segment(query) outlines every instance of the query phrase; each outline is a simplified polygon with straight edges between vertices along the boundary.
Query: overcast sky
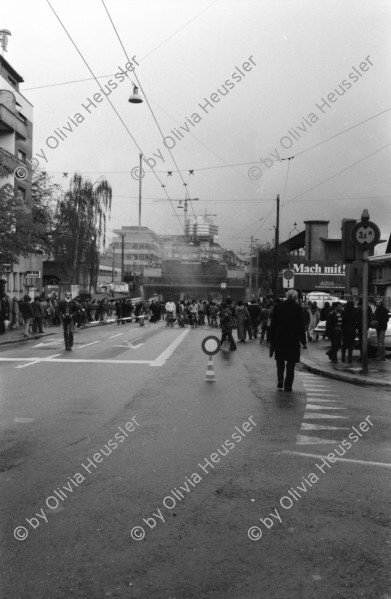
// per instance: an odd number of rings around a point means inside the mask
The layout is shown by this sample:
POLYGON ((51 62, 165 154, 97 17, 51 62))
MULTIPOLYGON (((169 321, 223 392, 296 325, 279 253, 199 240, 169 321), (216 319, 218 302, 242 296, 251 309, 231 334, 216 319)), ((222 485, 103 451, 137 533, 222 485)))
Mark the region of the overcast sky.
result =
MULTIPOLYGON (((139 148, 148 160, 157 154, 154 173, 144 161, 142 223, 160 234, 183 233, 183 210, 177 208, 179 198, 200 198, 192 203, 188 214, 217 214, 220 244, 233 249, 248 250, 251 234, 261 242, 273 241, 277 193, 282 199, 280 240, 304 228, 304 219, 329 219, 329 237, 339 237, 341 218, 360 218, 363 209, 368 207, 371 219, 379 225, 385 239, 391 232, 390 41, 391 3, 387 0, 131 0, 104 0, 128 56, 140 63, 135 72, 150 103, 128 104, 133 84, 113 77, 128 61, 102 0, 50 0, 63 24, 63 28, 46 0, 16 0, 2 4, 0 28, 11 30, 6 58, 25 80, 20 89, 34 106, 34 155, 55 180, 68 187, 70 175, 76 171, 93 181, 106 174, 114 195, 109 230, 138 223, 138 180, 130 175, 139 162, 139 148), (109 97, 123 122, 106 99, 87 110, 83 106, 99 89, 81 55, 104 87, 110 79, 118 84, 109 97), (57 128, 64 138, 52 137, 57 128), (78 47, 79 55, 64 28, 78 47), (166 146, 156 122, 166 138, 166 146)), ((385 251, 385 244, 378 246, 377 254, 385 251)))

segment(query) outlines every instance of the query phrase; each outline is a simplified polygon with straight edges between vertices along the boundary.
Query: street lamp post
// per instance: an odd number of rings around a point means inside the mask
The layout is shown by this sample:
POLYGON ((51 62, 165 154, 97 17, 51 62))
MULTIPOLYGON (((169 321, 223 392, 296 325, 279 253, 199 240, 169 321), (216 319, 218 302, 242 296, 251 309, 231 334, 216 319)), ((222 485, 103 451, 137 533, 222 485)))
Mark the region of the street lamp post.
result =
POLYGON ((279 221, 280 201, 280 197, 278 193, 276 200, 277 201, 276 218, 275 241, 274 269, 274 303, 278 302, 277 301, 278 295, 278 283, 279 261, 278 253, 279 239, 279 221))
POLYGON ((140 161, 139 170, 139 223, 138 225, 140 231, 141 229, 141 212, 142 184, 143 171, 142 170, 142 153, 140 153, 139 156, 140 161))
MULTIPOLYGON (((253 285, 252 287, 253 267, 252 261, 253 257, 253 243, 258 241, 260 240, 256 239, 251 235, 250 242, 250 265, 249 286, 249 301, 250 299, 251 301, 253 285)), ((258 251, 257 254, 257 260, 256 281, 256 292, 257 294, 258 286, 258 251)), ((258 249, 258 244, 256 246, 258 249)))

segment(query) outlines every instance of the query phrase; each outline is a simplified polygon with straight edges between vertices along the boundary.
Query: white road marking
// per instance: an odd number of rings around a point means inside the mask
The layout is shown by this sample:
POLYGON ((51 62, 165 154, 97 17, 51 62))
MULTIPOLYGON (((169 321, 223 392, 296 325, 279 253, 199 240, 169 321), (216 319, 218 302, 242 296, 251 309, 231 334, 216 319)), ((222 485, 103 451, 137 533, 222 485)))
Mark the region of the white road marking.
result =
POLYGON ((338 440, 332 440, 313 437, 310 437, 301 435, 297 435, 296 445, 301 445, 316 444, 314 445, 323 444, 338 444, 338 440))
POLYGON ((335 397, 340 397, 340 395, 338 394, 331 393, 325 392, 321 390, 312 389, 310 390, 306 390, 306 392, 307 396, 316 395, 320 396, 335 397))
POLYGON ((28 358, 1 358, 0 361, 29 361, 29 364, 33 364, 42 362, 49 363, 86 363, 113 364, 146 364, 151 365, 153 361, 149 360, 121 360, 99 359, 88 359, 56 358, 50 359, 46 358, 42 359, 28 358))
POLYGON ((308 399, 312 402, 310 403, 328 403, 330 404, 335 403, 333 404, 338 403, 342 404, 343 402, 339 400, 325 399, 319 398, 314 396, 308 399))
POLYGON ((124 332, 120 332, 122 333, 118 333, 114 335, 107 337, 110 339, 120 336, 124 334, 124 332))
POLYGON ((81 349, 92 345, 100 342, 100 340, 95 340, 97 341, 90 342, 90 343, 78 346, 77 350, 78 349, 81 349))
POLYGON ((301 429, 299 430, 349 430, 349 428, 347 427, 336 427, 328 425, 319 424, 305 423, 303 422, 301 425, 301 429))
MULTIPOLYGON (((384 463, 371 461, 351 459, 336 457, 335 456, 335 460, 343 462, 360 464, 364 465, 377 466, 382 467, 391 468, 391 463, 384 463)), ((322 455, 303 453, 294 451, 284 450, 281 453, 301 456, 315 458, 322 458, 327 459, 327 455, 322 455)))
POLYGON ((136 349, 141 346, 145 344, 144 343, 140 343, 136 345, 133 345, 129 340, 129 342, 119 345, 114 345, 113 347, 121 348, 136 349))
POLYGON ((16 368, 23 368, 36 364, 40 362, 44 362, 56 357, 62 354, 54 354, 56 355, 45 357, 46 358, 34 359, 29 363, 17 366, 16 368))
POLYGON ((163 366, 186 336, 190 331, 190 329, 185 329, 158 357, 149 365, 158 367, 163 366))
POLYGON ((43 342, 36 345, 32 346, 34 348, 46 346, 52 345, 60 342, 62 340, 60 339, 55 339, 49 342, 43 342))
POLYGON ((306 408, 314 410, 329 410, 327 409, 336 410, 346 410, 346 408, 329 406, 320 406, 313 404, 307 404, 306 408))
POLYGON ((332 415, 315 413, 308 412, 304 414, 304 419, 347 419, 348 417, 336 415, 332 415))
POLYGON ((310 390, 311 389, 320 390, 329 391, 331 390, 329 385, 316 385, 312 383, 309 383, 303 382, 303 384, 305 388, 310 390))

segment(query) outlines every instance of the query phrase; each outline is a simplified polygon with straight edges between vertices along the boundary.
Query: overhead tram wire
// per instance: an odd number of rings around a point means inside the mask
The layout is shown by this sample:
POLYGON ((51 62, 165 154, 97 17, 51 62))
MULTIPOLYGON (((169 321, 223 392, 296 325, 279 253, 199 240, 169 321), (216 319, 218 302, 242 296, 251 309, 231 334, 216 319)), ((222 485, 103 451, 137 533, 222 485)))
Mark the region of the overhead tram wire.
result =
MULTIPOLYGON (((141 84, 135 69, 134 74, 140 89, 143 95, 154 120, 164 142, 165 137, 158 121, 154 113, 150 104, 147 96, 141 84)), ((101 0, 110 21, 120 44, 128 61, 130 61, 128 54, 120 37, 117 29, 112 19, 104 0, 101 0)), ((186 184, 181 171, 179 169, 178 165, 174 156, 171 151, 171 149, 166 146, 168 150, 172 160, 179 174, 186 191, 186 196, 189 196, 186 184)), ((194 217, 196 216, 191 201, 190 197, 188 197, 194 217)))
MULTIPOLYGON (((54 14, 70 40, 72 44, 80 56, 99 87, 101 89, 100 83, 81 52, 58 15, 52 6, 49 0, 46 0, 51 9, 54 14)), ((108 96, 104 95, 119 119, 134 143, 139 151, 139 153, 143 154, 142 150, 138 143, 130 131, 126 124, 108 96)), ((175 212, 175 208, 171 201, 171 200, 158 175, 154 172, 155 177, 156 177, 164 191, 175 212)), ((180 225, 186 235, 182 222, 180 218, 179 214, 177 214, 177 218, 180 225)))
POLYGON ((322 185, 332 179, 345 172, 351 168, 373 156, 379 152, 391 146, 391 143, 389 143, 371 153, 355 162, 343 169, 334 174, 317 184, 288 200, 289 203, 311 191, 322 185))

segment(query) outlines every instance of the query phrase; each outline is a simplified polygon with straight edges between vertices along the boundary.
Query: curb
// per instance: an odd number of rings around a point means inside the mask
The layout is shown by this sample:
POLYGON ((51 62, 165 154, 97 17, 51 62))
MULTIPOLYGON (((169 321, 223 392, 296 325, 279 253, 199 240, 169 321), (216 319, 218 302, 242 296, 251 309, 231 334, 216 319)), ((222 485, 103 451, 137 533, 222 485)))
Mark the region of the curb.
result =
MULTIPOLYGON (((23 337, 23 332, 21 337, 16 337, 13 339, 8 340, 0 341, 0 346, 12 344, 16 343, 27 342, 30 340, 37 340, 49 336, 58 334, 62 334, 63 330, 61 326, 55 328, 58 330, 52 332, 46 332, 42 334, 32 335, 28 338, 23 337)), ((110 319, 105 322, 99 321, 94 321, 85 326, 81 329, 77 329, 73 332, 77 332, 80 330, 86 330, 94 328, 98 326, 107 325, 113 324, 117 322, 117 319, 110 319)))
POLYGON ((2 341, 0 341, 0 347, 4 345, 7 345, 16 343, 27 342, 30 340, 37 340, 43 338, 47 336, 55 335, 57 333, 53 332, 49 332, 51 333, 46 333, 35 335, 31 335, 31 336, 27 338, 22 336, 23 337, 17 337, 13 339, 2 341))
POLYGON ((361 385, 383 387, 391 389, 391 382, 385 381, 381 381, 371 378, 367 378, 364 374, 359 377, 348 373, 344 373, 337 371, 331 371, 323 368, 319 365, 306 359, 301 356, 300 362, 306 370, 315 374, 353 384, 363 386, 361 385))

